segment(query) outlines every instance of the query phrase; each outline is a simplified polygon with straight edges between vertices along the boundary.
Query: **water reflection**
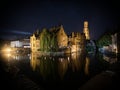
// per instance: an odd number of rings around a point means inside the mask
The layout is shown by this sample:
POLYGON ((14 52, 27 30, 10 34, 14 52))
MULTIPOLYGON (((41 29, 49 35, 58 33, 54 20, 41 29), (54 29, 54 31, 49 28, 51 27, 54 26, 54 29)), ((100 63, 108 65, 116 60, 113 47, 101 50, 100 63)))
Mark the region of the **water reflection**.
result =
POLYGON ((68 64, 70 63, 68 58, 68 60, 67 61, 67 57, 65 58, 59 58, 58 63, 58 72, 61 79, 62 79, 66 72, 68 68, 68 64))
POLYGON ((90 74, 89 73, 89 69, 90 59, 87 55, 85 60, 86 60, 85 66, 85 70, 84 70, 86 75, 90 74))
POLYGON ((29 54, 25 54, 25 55, 18 54, 6 53, 7 54, 2 54, 2 56, 4 59, 5 60, 13 60, 11 61, 16 60, 23 60, 30 59, 30 58, 29 54))
POLYGON ((91 59, 94 59, 95 56, 98 60, 99 59, 104 60, 110 63, 111 64, 117 62, 117 58, 116 56, 112 57, 104 54, 100 55, 97 58, 95 54, 93 55, 87 55, 87 56, 83 53, 74 53, 65 55, 49 56, 43 56, 41 55, 40 57, 39 53, 34 53, 22 55, 21 54, 17 54, 5 53, 7 54, 2 54, 2 56, 4 59, 4 60, 8 61, 19 60, 17 61, 21 60, 19 61, 24 60, 30 60, 30 66, 32 67, 33 71, 37 70, 38 68, 42 69, 46 69, 44 70, 39 70, 39 72, 45 71, 44 72, 48 69, 52 69, 54 67, 57 69, 53 70, 53 71, 57 70, 56 71, 58 70, 58 75, 59 73, 60 77, 63 77, 65 73, 66 73, 69 68, 73 71, 72 72, 80 71, 80 70, 84 68, 84 71, 86 75, 89 74, 89 67, 91 59))
POLYGON ((116 57, 112 57, 106 56, 102 54, 91 54, 87 55, 83 53, 74 53, 65 55, 61 54, 63 55, 52 56, 48 55, 47 56, 41 55, 38 53, 30 53, 32 54, 27 54, 23 55, 19 54, 4 54, 0 56, 2 56, 2 60, 7 61, 7 67, 6 67, 8 71, 18 71, 14 68, 11 69, 14 65, 22 72, 19 73, 22 73, 29 77, 39 85, 43 85, 43 88, 44 87, 48 86, 48 89, 50 85, 50 87, 54 87, 54 85, 58 85, 59 87, 62 85, 68 87, 72 87, 78 85, 77 87, 80 87, 80 84, 82 84, 90 78, 104 70, 108 70, 106 69, 109 65, 108 61, 110 64, 117 61, 117 59, 116 57), (66 86, 66 81, 68 85, 69 86, 66 86), (107 64, 106 62, 107 60, 107 64), (46 84, 44 85, 42 84, 46 84))
POLYGON ((115 56, 110 56, 103 54, 103 59, 111 64, 118 62, 117 61, 117 56, 113 55, 115 56))
POLYGON ((84 70, 85 74, 89 74, 89 68, 88 70, 89 66, 90 60, 89 58, 85 56, 85 54, 78 53, 74 53, 66 55, 58 56, 39 56, 39 55, 35 53, 31 53, 31 59, 30 64, 34 72, 35 71, 36 71, 40 73, 44 79, 49 78, 47 77, 58 78, 55 76, 59 76, 62 80, 64 77, 66 73, 67 75, 68 70, 70 71, 71 69, 71 72, 75 72, 79 71, 79 72, 83 70, 81 69, 86 69, 84 70))

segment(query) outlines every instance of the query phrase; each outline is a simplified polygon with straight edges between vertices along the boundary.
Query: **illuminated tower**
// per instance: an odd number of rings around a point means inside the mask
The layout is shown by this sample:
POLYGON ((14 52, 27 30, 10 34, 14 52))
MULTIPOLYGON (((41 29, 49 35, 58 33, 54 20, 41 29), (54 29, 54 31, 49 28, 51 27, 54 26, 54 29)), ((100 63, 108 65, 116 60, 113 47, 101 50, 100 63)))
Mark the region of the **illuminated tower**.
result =
POLYGON ((90 40, 90 36, 88 26, 88 21, 84 21, 84 25, 83 32, 85 34, 86 38, 86 40, 90 40))

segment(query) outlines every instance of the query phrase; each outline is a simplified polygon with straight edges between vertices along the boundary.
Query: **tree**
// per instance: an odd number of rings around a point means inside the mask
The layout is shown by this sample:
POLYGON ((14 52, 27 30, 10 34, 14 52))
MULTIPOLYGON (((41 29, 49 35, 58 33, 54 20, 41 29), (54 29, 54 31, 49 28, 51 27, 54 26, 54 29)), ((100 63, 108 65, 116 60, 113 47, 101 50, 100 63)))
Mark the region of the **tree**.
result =
POLYGON ((113 34, 110 33, 106 33, 100 37, 97 41, 97 45, 99 48, 104 46, 108 46, 108 45, 112 44, 112 39, 111 35, 113 34))
POLYGON ((58 50, 58 46, 57 42, 56 33, 54 32, 50 32, 45 28, 43 28, 42 32, 40 34, 40 51, 46 51, 44 52, 53 51, 57 51, 58 50))

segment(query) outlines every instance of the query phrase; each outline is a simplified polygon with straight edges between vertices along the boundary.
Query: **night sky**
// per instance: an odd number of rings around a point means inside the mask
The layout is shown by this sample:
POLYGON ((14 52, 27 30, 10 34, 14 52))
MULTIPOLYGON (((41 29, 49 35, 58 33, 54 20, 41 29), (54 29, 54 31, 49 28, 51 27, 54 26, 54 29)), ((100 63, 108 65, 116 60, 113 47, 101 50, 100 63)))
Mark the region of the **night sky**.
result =
POLYGON ((119 19, 118 18, 120 15, 118 1, 110 2, 112 1, 98 0, 94 1, 88 0, 90 1, 82 0, 66 0, 68 1, 62 0, 37 0, 39 1, 33 0, 18 0, 14 1, 8 0, 9 1, 3 0, 4 1, 1 0, 0 3, 0 38, 9 39, 16 39, 20 37, 30 35, 37 29, 41 29, 44 27, 48 28, 62 24, 64 28, 66 33, 69 34, 74 31, 75 32, 82 32, 83 30, 83 23, 86 19, 89 23, 89 27, 91 39, 97 39, 107 30, 111 29, 118 28, 118 24, 119 19))

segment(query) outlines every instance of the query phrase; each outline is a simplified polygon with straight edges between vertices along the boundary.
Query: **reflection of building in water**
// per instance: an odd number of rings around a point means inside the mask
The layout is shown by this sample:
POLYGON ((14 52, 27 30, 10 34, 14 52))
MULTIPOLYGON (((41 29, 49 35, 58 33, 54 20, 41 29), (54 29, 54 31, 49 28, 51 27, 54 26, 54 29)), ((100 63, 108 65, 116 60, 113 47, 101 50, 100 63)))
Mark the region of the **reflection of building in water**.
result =
POLYGON ((69 69, 70 69, 74 72, 77 71, 81 71, 79 70, 83 71, 85 67, 85 73, 88 72, 88 68, 89 62, 88 58, 87 60, 85 60, 85 56, 83 55, 80 54, 82 53, 72 53, 72 56, 71 54, 64 56, 40 56, 36 54, 38 53, 31 53, 31 58, 30 62, 31 66, 33 69, 33 71, 35 71, 39 73, 43 78, 45 80, 50 77, 51 77, 51 79, 57 78, 54 76, 58 75, 57 76, 59 75, 62 80, 66 74, 68 70, 69 69))
POLYGON ((81 56, 81 53, 74 53, 67 55, 67 57, 61 58, 59 58, 58 69, 59 74, 61 78, 62 79, 66 73, 69 68, 71 68, 73 72, 80 71, 82 69, 87 68, 88 63, 88 61, 86 66, 85 67, 86 60, 85 62, 85 58, 82 54, 81 56))
POLYGON ((117 57, 111 57, 104 54, 103 55, 103 59, 111 64, 112 64, 116 62, 117 62, 117 57))
POLYGON ((29 55, 27 54, 23 55, 17 54, 6 53, 8 54, 3 54, 3 57, 6 59, 8 59, 12 61, 17 60, 28 60, 29 59, 29 55))
POLYGON ((22 55, 18 54, 12 54, 11 57, 13 60, 28 60, 29 58, 29 54, 22 55))
POLYGON ((39 67, 40 60, 38 58, 39 54, 38 56, 37 53, 31 53, 31 57, 30 64, 34 72, 36 68, 38 65, 39 67))
POLYGON ((70 62, 73 72, 76 70, 79 70, 81 67, 79 57, 80 56, 76 53, 72 53, 71 58, 71 64, 70 62))
POLYGON ((59 58, 58 68, 58 72, 61 78, 62 80, 68 68, 68 66, 69 60, 66 58, 59 58))
POLYGON ((31 56, 31 61, 30 59, 31 62, 30 63, 33 70, 34 71, 35 71, 40 74, 43 78, 45 80, 47 79, 45 78, 51 77, 51 79, 56 77, 54 77, 55 72, 55 68, 56 70, 55 65, 56 65, 54 59, 54 57, 44 56, 40 56, 36 54, 38 53, 32 53, 31 56))
POLYGON ((82 53, 73 53, 71 54, 70 54, 63 58, 59 58, 58 67, 58 71, 61 78, 62 79, 66 73, 69 68, 71 68, 73 72, 80 71, 82 69, 87 68, 88 62, 87 63, 86 67, 85 64, 86 63, 85 59, 83 55, 80 54, 82 53))
POLYGON ((86 75, 90 74, 89 73, 89 70, 90 58, 86 56, 86 59, 85 62, 86 60, 85 65, 85 69, 84 70, 86 75))

